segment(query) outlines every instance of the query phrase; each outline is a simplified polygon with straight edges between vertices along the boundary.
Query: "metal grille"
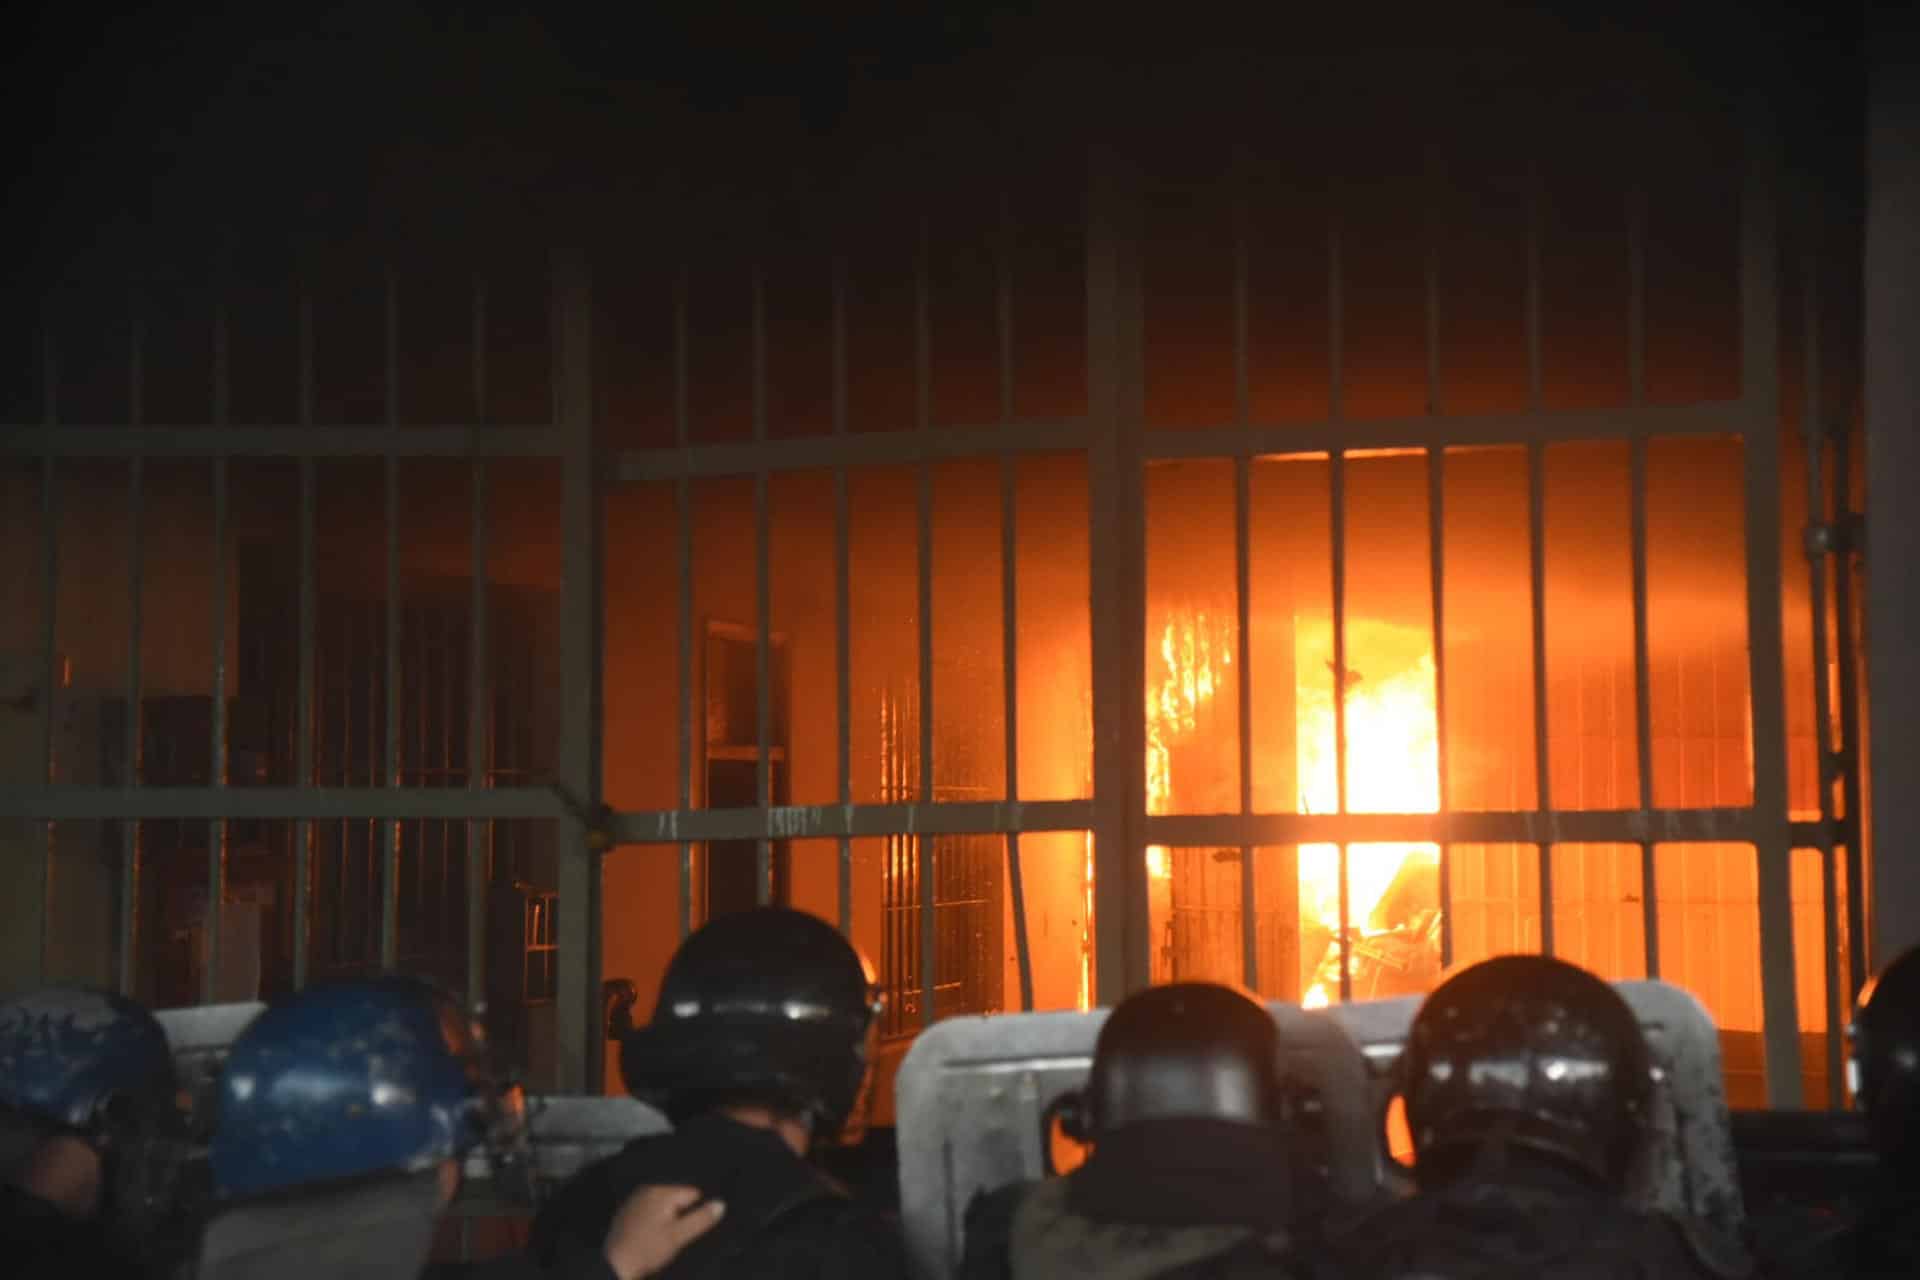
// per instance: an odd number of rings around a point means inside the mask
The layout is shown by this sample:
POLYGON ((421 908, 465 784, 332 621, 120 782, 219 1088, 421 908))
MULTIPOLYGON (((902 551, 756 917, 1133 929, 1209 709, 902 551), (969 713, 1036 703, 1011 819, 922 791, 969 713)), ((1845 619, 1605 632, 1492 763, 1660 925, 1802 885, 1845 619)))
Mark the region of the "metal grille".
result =
POLYGON ((1245 207, 1212 234, 1231 249, 1224 373, 1208 384, 1230 411, 1177 429, 1150 423, 1142 182, 1117 155, 1098 159, 1075 256, 1085 412, 1017 414, 1013 203, 995 210, 982 263, 950 275, 986 281, 988 394, 970 420, 935 419, 936 240, 924 223, 892 285, 907 298, 889 361, 854 356, 847 316, 862 300, 839 257, 821 254, 812 340, 824 374, 822 430, 775 435, 766 276, 752 269, 726 327, 691 323, 699 281, 678 268, 651 298, 669 423, 656 447, 612 447, 596 437, 596 405, 616 359, 583 259, 562 256, 552 278, 551 424, 495 425, 487 420, 489 296, 473 289, 473 421, 400 427, 399 285, 380 293, 386 393, 382 422, 338 426, 317 416, 311 302, 299 301, 298 422, 281 428, 232 425, 226 310, 215 308, 209 420, 160 432, 144 427, 142 331, 133 326, 128 421, 86 430, 62 425, 54 334, 45 342, 43 421, 6 427, 1 445, 38 503, 9 504, 9 554, 42 566, 41 688, 56 688, 63 487, 94 460, 126 465, 126 706, 144 706, 141 634, 169 604, 141 585, 149 466, 194 458, 209 478, 210 707, 228 704, 232 474, 246 459, 293 458, 298 470, 293 649, 275 677, 291 708, 291 768, 269 785, 238 785, 228 717, 209 715, 205 779, 162 789, 141 773, 139 716, 123 717, 130 768, 121 786, 62 786, 54 773, 53 696, 38 705, 46 771, 0 789, 0 816, 31 821, 43 898, 55 823, 120 820, 119 983, 134 989, 141 830, 169 820, 201 827, 207 895, 201 998, 214 995, 232 834, 241 822, 291 823, 294 983, 318 974, 305 958, 464 970, 470 994, 488 990, 486 890, 502 858, 493 825, 547 829, 567 851, 513 925, 527 992, 551 993, 561 1087, 597 1085, 602 854, 621 843, 675 847, 679 929, 693 924, 695 850, 704 842, 750 842, 763 899, 779 843, 832 842, 831 914, 855 928, 857 843, 879 841, 877 908, 900 1032, 952 1012, 997 1007, 1003 886, 1024 1007, 1035 1001, 1026 836, 1090 833, 1095 995, 1106 1003, 1155 977, 1151 850, 1170 851, 1191 884, 1170 943, 1177 966, 1213 965, 1238 942, 1238 975, 1257 988, 1315 962, 1272 884, 1323 849, 1339 869, 1328 922, 1336 999, 1357 995, 1354 963, 1390 964, 1350 889, 1369 846, 1420 844, 1435 850, 1439 955, 1505 945, 1560 950, 1603 925, 1651 977, 1673 962, 1663 886, 1693 846, 1738 846, 1749 875, 1720 894, 1751 906, 1768 1099, 1782 1105, 1801 1096, 1791 851, 1818 848, 1829 1009, 1863 971, 1851 619, 1841 571, 1849 467, 1809 378, 1814 740, 1823 745, 1817 820, 1793 822, 1788 787, 1776 201, 1771 130, 1755 122, 1740 196, 1737 394, 1655 404, 1646 383, 1647 200, 1622 191, 1630 386, 1624 405, 1552 408, 1543 394, 1550 348, 1539 244, 1557 215, 1534 191, 1524 205, 1526 404, 1508 411, 1447 411, 1438 239, 1425 243, 1425 303, 1406 310, 1427 338, 1425 412, 1360 414, 1346 362, 1366 264, 1338 213, 1301 235, 1324 251, 1326 405, 1303 421, 1269 422, 1254 412, 1250 301, 1257 292, 1245 207), (1222 686, 1235 725, 1220 797, 1157 805, 1150 775, 1150 491, 1168 466, 1220 467, 1230 665, 1251 670, 1263 476, 1309 459, 1311 504, 1288 509, 1322 541, 1307 561, 1325 577, 1331 801, 1263 798, 1255 787, 1255 712, 1291 721, 1244 679, 1222 686), (1368 514, 1364 478, 1382 455, 1423 469, 1427 606, 1439 795, 1427 811, 1358 812, 1348 766, 1367 686, 1350 693, 1366 572, 1351 547, 1368 514), (1662 440, 1737 440, 1746 643, 1686 659, 1740 690, 1695 728, 1669 740, 1654 730, 1648 576, 1663 560, 1649 535, 1648 472, 1662 440), (1092 794, 1023 799, 1022 699, 1018 474, 1040 454, 1085 462, 1092 794), (672 640, 645 660, 672 677, 640 714, 673 727, 672 779, 640 807, 602 810, 608 548, 601 507, 608 489, 671 493, 669 531, 629 556, 667 562, 648 611, 672 615, 672 640), (750 531, 733 550, 743 581, 726 615, 752 619, 754 805, 696 807, 696 481, 733 476, 752 481, 750 531), (817 516, 831 584, 810 607, 832 620, 812 670, 832 669, 833 769, 810 804, 777 802, 772 480, 794 470, 831 476, 834 499, 817 516), (1556 461, 1594 441, 1624 456, 1626 606, 1609 615, 1631 657, 1549 670, 1546 597, 1556 461), (877 794, 855 776, 855 687, 883 674, 855 669, 852 548, 849 475, 890 466, 911 491, 912 570, 888 616, 914 619, 912 702, 892 718, 877 794), (1452 481, 1488 448, 1520 460, 1516 642, 1532 673, 1479 672, 1440 638, 1468 590, 1446 553, 1452 481), (558 463, 553 683, 529 675, 505 712, 487 673, 518 668, 512 628, 488 602, 503 586, 490 562, 491 488, 505 469, 558 463), (939 638, 962 621, 935 570, 939 468, 966 459, 999 466, 999 687, 943 674, 939 638), (402 587, 401 462, 430 459, 463 473, 471 502, 469 605, 410 608, 402 587), (316 464, 341 456, 379 461, 385 589, 357 602, 319 590, 316 464), (1529 788, 1485 779, 1454 794, 1446 700, 1490 705, 1475 682, 1530 696, 1531 711, 1488 729, 1532 769, 1529 788), (736 439, 695 438, 690 370, 718 330, 747 333, 747 354, 723 379, 742 412, 736 439), (936 708, 998 703, 1004 786, 951 774, 936 708), (1667 755, 1722 757, 1734 742, 1752 759, 1696 788, 1659 789, 1667 755), (550 703, 558 752, 536 775, 506 744, 550 703), (889 429, 853 430, 851 403, 883 382, 895 393, 889 429))

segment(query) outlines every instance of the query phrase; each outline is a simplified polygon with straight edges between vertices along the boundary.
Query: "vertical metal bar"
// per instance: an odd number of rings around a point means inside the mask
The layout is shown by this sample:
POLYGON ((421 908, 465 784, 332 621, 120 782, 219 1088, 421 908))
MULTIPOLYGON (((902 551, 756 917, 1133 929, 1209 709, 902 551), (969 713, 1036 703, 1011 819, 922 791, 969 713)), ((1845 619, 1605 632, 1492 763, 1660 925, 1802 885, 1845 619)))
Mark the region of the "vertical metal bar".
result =
MULTIPOLYGON (((1842 1039, 1851 1003, 1844 992, 1840 964, 1837 865, 1839 850, 1834 821, 1835 752, 1831 691, 1829 679, 1828 602, 1825 540, 1810 538, 1804 540, 1808 565, 1811 613, 1816 777, 1821 833, 1823 977, 1825 982, 1826 1046, 1830 1106, 1837 1109, 1845 1104, 1842 1039)), ((1803 361, 1804 403, 1802 425, 1807 460, 1807 520, 1810 527, 1829 526, 1823 470, 1825 444, 1822 375, 1818 252, 1810 249, 1803 259, 1803 361)))
MULTIPOLYGON (((487 462, 476 453, 470 462, 471 548, 468 651, 467 788, 475 794, 490 786, 490 715, 491 665, 489 649, 490 517, 487 462)), ((466 871, 465 932, 467 956, 467 998, 473 1006, 484 1002, 488 986, 486 920, 490 873, 487 847, 493 823, 470 819, 466 825, 466 871)), ((472 393, 476 426, 487 422, 487 366, 486 292, 484 280, 476 274, 472 286, 472 393)))
POLYGON ((996 264, 996 326, 1000 421, 1002 425, 1012 424, 1015 412, 1015 387, 1013 285, 1011 253, 1014 232, 1009 196, 1004 189, 1000 192, 996 264))
MULTIPOLYGON (((53 454, 42 458, 42 511, 43 531, 42 694, 40 710, 41 763, 37 772, 43 782, 56 782, 55 705, 60 696, 62 667, 58 651, 57 611, 59 562, 58 557, 60 510, 57 488, 58 478, 53 454)), ((35 954, 42 979, 48 971, 48 950, 51 939, 52 856, 55 828, 52 822, 34 823, 37 865, 36 888, 38 933, 35 954)), ((49 338, 46 366, 48 380, 47 405, 48 426, 55 425, 55 403, 52 388, 53 360, 49 338)))
POLYGON ((1343 250, 1340 213, 1341 187, 1336 183, 1331 188, 1332 204, 1329 210, 1327 235, 1328 269, 1329 374, 1329 419, 1337 422, 1344 417, 1344 348, 1345 326, 1343 250))
MULTIPOLYGON (((834 468, 835 556, 836 723, 836 753, 839 802, 844 806, 851 806, 850 569, 848 475, 844 467, 834 468)), ((832 266, 831 362, 833 434, 844 437, 848 429, 846 313, 846 272, 844 259, 836 257, 832 266)), ((852 934, 852 839, 842 834, 838 844, 838 923, 843 934, 852 934)))
MULTIPOLYGON (((1018 599, 1017 460, 1011 455, 1003 455, 1001 462, 1001 516, 1003 704, 1005 794, 1010 805, 1018 805, 1020 793, 1017 603, 1018 599)), ((1022 1011, 1033 1009, 1033 981, 1019 832, 1014 830, 1006 836, 1006 853, 1022 1011)))
MULTIPOLYGON (((1251 617, 1250 459, 1243 436, 1234 459, 1235 505, 1236 622, 1239 798, 1241 815, 1253 813, 1251 617)), ((1235 155, 1236 193, 1233 212, 1234 260, 1233 315, 1236 424, 1244 431, 1251 422, 1249 314, 1250 253, 1245 185, 1252 166, 1243 149, 1235 155)), ((1257 915, 1258 883, 1255 847, 1244 843, 1240 848, 1241 934, 1243 981, 1249 991, 1260 991, 1257 915)))
MULTIPOLYGON (((919 727, 919 802, 927 805, 935 802, 934 727, 933 471, 931 462, 920 463, 918 479, 919 727)), ((936 901, 937 851, 933 842, 923 835, 916 840, 920 902, 920 936, 923 1027, 934 1020, 937 954, 936 901)), ((930 339, 927 218, 921 216, 915 264, 915 353, 916 425, 923 433, 931 429, 930 339)))
POLYGON ((1780 438, 1777 345, 1779 326, 1774 198, 1778 171, 1772 120, 1758 95, 1749 103, 1747 165, 1741 204, 1742 399, 1745 412, 1748 650, 1754 750, 1754 793, 1759 831, 1755 846, 1758 861, 1761 965, 1768 1106, 1796 1109, 1803 1098, 1791 893, 1791 842, 1787 787, 1783 633, 1780 603, 1783 582, 1779 534, 1780 498, 1780 438))
MULTIPOLYGON (((1636 738, 1639 807, 1643 814, 1654 808, 1651 718, 1651 684, 1648 567, 1648 440, 1637 430, 1630 440, 1630 470, 1636 738)), ((1640 844, 1644 961, 1647 978, 1658 979, 1660 971, 1656 846, 1645 839, 1640 844)))
MULTIPOLYGON (((1001 519, 1003 697, 1005 793, 1009 804, 1018 804, 1020 793, 1018 635, 1018 459, 1012 455, 1001 456, 1001 519)), ((996 323, 999 414, 1002 425, 1011 424, 1014 414, 1014 387, 1010 201, 1004 189, 999 199, 996 247, 996 323)), ((1035 1007, 1032 962, 1026 909, 1020 831, 1006 835, 1006 852, 1021 1008, 1029 1012, 1035 1007)))
MULTIPOLYGON (((1342 449, 1331 452, 1329 465, 1332 589, 1333 698, 1337 803, 1336 812, 1346 814, 1349 802, 1346 709, 1348 674, 1346 655, 1346 548, 1345 544, 1346 502, 1345 458, 1342 449)), ((1351 1001, 1351 906, 1348 844, 1343 840, 1337 844, 1339 949, 1341 957, 1339 991, 1342 1004, 1351 1001)))
MULTIPOLYGON (((1653 809, 1650 691, 1651 679, 1648 604, 1647 439, 1636 431, 1630 442, 1631 531, 1635 643, 1636 750, 1639 779, 1639 807, 1644 812, 1653 809)), ((1628 193, 1627 204, 1629 266, 1629 367, 1631 404, 1637 409, 1645 405, 1645 290, 1646 202, 1644 192, 1637 187, 1628 193)), ((1639 844, 1644 962, 1646 977, 1656 980, 1660 974, 1659 915, 1656 846, 1644 840, 1639 844)))
MULTIPOLYGON (((935 801, 934 737, 933 632, 934 625, 932 555, 933 476, 931 464, 922 463, 919 469, 918 502, 919 602, 919 757, 918 802, 929 805, 935 801)), ((935 978, 935 849, 932 840, 922 835, 916 839, 921 915, 922 1023, 932 1025, 935 978)))
MULTIPOLYGON (((1836 563, 1833 584, 1842 748, 1841 788, 1847 846, 1846 865, 1847 948, 1846 1003, 1850 1009, 1867 976, 1866 877, 1862 844, 1861 751, 1863 744, 1859 721, 1860 699, 1857 681, 1851 566, 1844 556, 1836 563)), ((1839 423, 1831 433, 1834 454, 1833 475, 1833 519, 1851 521, 1850 472, 1850 423, 1839 423)))
MULTIPOLYGON (((679 536, 678 721, 678 804, 683 811, 693 808, 694 746, 693 737, 694 669, 694 530, 692 478, 684 470, 675 478, 679 536)), ((674 429, 676 445, 684 450, 690 445, 690 339, 687 272, 683 266, 676 274, 673 294, 674 368, 674 429)), ((682 840, 679 851, 679 936, 684 939, 692 930, 695 871, 694 843, 682 840)))
MULTIPOLYGON (((488 713, 491 665, 489 648, 490 518, 488 463, 477 455, 470 463, 471 551, 468 652, 468 696, 466 786, 476 794, 489 787, 490 717, 488 713)), ((466 831, 466 933, 468 1001, 476 1005, 485 1000, 487 987, 486 906, 489 882, 485 839, 491 824, 469 819, 466 831)))
MULTIPOLYGON (((1544 445, 1536 439, 1528 444, 1529 510, 1529 559, 1531 572, 1533 709, 1537 810, 1550 821, 1552 810, 1548 701, 1545 514, 1546 488, 1544 445)), ((1554 954, 1553 882, 1552 845, 1542 842, 1537 847, 1538 860, 1541 952, 1546 955, 1554 954)))
POLYGON ((1098 433, 1089 454, 1090 576, 1094 755, 1093 910, 1095 967, 1092 1000, 1109 1005, 1151 982, 1148 888, 1143 838, 1146 813, 1144 669, 1146 660, 1145 529, 1143 492, 1144 324, 1140 264, 1140 180, 1119 149, 1099 151, 1093 164, 1087 247, 1088 392, 1090 415, 1098 433))
POLYGON ((1440 229, 1438 225, 1439 152, 1437 146, 1430 146, 1426 160, 1427 209, 1424 221, 1425 240, 1424 281, 1427 359, 1426 403, 1428 415, 1441 414, 1441 374, 1439 258, 1440 229))
MULTIPOLYGON (((1236 649, 1238 709, 1238 788, 1240 813, 1244 816, 1254 811, 1252 732, 1253 707, 1250 633, 1251 617, 1250 459, 1243 449, 1235 458, 1236 649)), ((1241 933, 1243 980, 1249 991, 1261 991, 1257 922, 1258 888, 1255 847, 1249 842, 1240 846, 1241 933)))
POLYGON ((1536 165, 1529 172, 1526 241, 1526 289, 1525 296, 1529 399, 1529 408, 1537 413, 1543 406, 1542 303, 1542 271, 1541 262, 1542 180, 1536 165))
MULTIPOLYGON (((315 676, 317 479, 315 462, 309 455, 300 461, 298 666, 295 717, 295 785, 302 788, 314 786, 315 716, 316 703, 315 676)), ((308 978, 311 922, 313 828, 310 819, 300 818, 295 821, 293 834, 294 874, 292 913, 292 979, 295 990, 305 987, 308 978)), ((315 394, 312 302, 303 285, 297 306, 298 384, 297 416, 302 427, 313 424, 315 394)))
MULTIPOLYGON (((142 783, 143 693, 144 458, 135 456, 130 463, 128 498, 128 640, 123 744, 124 762, 123 786, 132 791, 142 783)), ((117 927, 118 939, 117 991, 129 997, 136 995, 140 925, 142 823, 129 818, 121 823, 122 840, 117 927)), ((130 307, 129 418, 134 427, 144 426, 144 317, 130 307)))
POLYGON ((1629 372, 1631 404, 1635 408, 1643 407, 1646 401, 1645 378, 1645 250, 1647 231, 1647 210, 1645 193, 1637 187, 1629 192, 1627 203, 1629 264, 1629 372))
MULTIPOLYGON (((1430 554, 1437 786, 1438 809, 1444 815, 1451 813, 1447 700, 1445 582, 1445 449, 1435 448, 1428 450, 1429 550, 1430 554)), ((1453 923, 1451 884, 1451 842, 1443 839, 1438 848, 1439 903, 1441 915, 1441 962, 1444 969, 1453 963, 1453 923)))
MULTIPOLYGON (((295 716, 295 785, 303 789, 314 785, 314 753, 316 585, 316 473, 313 458, 305 457, 300 464, 299 622, 297 686, 295 716)), ((293 983, 296 989, 304 987, 308 978, 313 834, 311 820, 300 818, 294 825, 293 944, 293 983)))
MULTIPOLYGON (((210 778, 215 787, 228 785, 228 691, 227 598, 229 587, 229 468, 227 459, 221 456, 213 461, 214 526, 213 531, 214 570, 212 592, 213 647, 210 778)), ((228 824, 222 817, 210 822, 205 948, 201 987, 202 1003, 213 1003, 217 997, 222 939, 228 824)), ((213 372, 213 413, 215 425, 226 425, 229 399, 227 310, 224 300, 216 308, 214 319, 213 372)))
MULTIPOLYGON (((399 731, 401 615, 401 588, 399 566, 399 458, 390 451, 385 459, 384 478, 385 510, 386 601, 384 635, 384 742, 379 786, 400 786, 401 753, 399 731)), ((379 824, 380 840, 378 927, 379 962, 383 970, 395 967, 398 955, 398 915, 399 867, 398 822, 385 820, 379 824)))
MULTIPOLYGON (((678 805, 683 812, 693 809, 694 745, 693 737, 694 581, 694 541, 693 494, 691 478, 683 473, 676 479, 676 503, 678 534, 678 594, 677 661, 678 683, 678 805)), ((680 844, 678 898, 678 925, 680 938, 686 938, 693 926, 694 870, 693 843, 685 840, 680 844)))
POLYGON ((771 539, 770 488, 769 473, 762 468, 754 477, 757 636, 757 728, 756 805, 763 810, 763 832, 756 846, 756 899, 763 905, 772 901, 773 881, 771 827, 772 786, 771 737, 772 724, 770 543, 771 539))
MULTIPOLYGON (((381 786, 399 786, 401 764, 399 726, 401 617, 402 607, 399 565, 399 458, 389 450, 384 468, 386 596, 384 648, 384 708, 385 726, 381 786)), ((378 923, 379 962, 383 970, 395 967, 398 955, 399 834, 397 821, 380 822, 380 857, 378 923)), ((397 282, 391 269, 386 272, 384 293, 385 423, 389 431, 398 431, 398 368, 397 282)))
MULTIPOLYGON (((756 663, 757 693, 756 704, 757 726, 756 804, 763 810, 763 833, 756 847, 756 899, 763 905, 774 900, 771 829, 772 786, 771 735, 772 731, 771 550, 770 476, 765 467, 755 472, 755 549, 757 633, 756 663)), ((761 272, 755 270, 752 286, 752 380, 754 440, 763 442, 767 435, 767 395, 765 293, 761 272)))
MULTIPOLYGON (((599 809, 602 786, 601 751, 600 644, 603 633, 601 541, 603 535, 593 421, 592 300, 585 261, 569 252, 555 261, 556 393, 563 447, 560 779, 592 814, 599 809)), ((604 1039, 599 1026, 599 965, 600 855, 589 843, 586 823, 577 818, 563 819, 556 912, 558 1088, 564 1091, 597 1090, 604 1065, 604 1039)))

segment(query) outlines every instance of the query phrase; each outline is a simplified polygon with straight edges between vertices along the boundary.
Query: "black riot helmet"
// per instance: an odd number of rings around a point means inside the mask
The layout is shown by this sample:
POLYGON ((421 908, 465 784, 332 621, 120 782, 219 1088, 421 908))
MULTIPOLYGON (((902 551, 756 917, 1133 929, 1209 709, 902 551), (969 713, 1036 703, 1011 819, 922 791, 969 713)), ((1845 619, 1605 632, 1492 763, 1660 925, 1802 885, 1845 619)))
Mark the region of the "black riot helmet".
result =
POLYGON ((1605 981, 1571 964, 1544 956, 1510 955, 1474 964, 1443 983, 1425 1000, 1411 1028, 1403 1078, 1407 1117, 1416 1156, 1416 1177, 1424 1188, 1447 1182, 1478 1154, 1508 1147, 1542 1156, 1610 1191, 1623 1192, 1646 1143, 1652 1084, 1651 1056, 1638 1020, 1620 995, 1605 981))
POLYGON ((1048 1106, 1042 1150, 1048 1150, 1054 1116, 1067 1136, 1092 1145, 1092 1156, 1069 1178, 1069 1210, 1093 1221, 1153 1225, 1235 1224, 1273 1229, 1285 1223, 1291 1199, 1284 1140, 1286 1121, 1278 1028, 1271 1014, 1252 996, 1231 987, 1206 983, 1184 983, 1146 989, 1126 998, 1111 1012, 1100 1031, 1087 1084, 1048 1106))
POLYGON ((1151 988, 1129 997, 1116 1007, 1100 1031, 1088 1084, 1062 1111, 1063 1129, 1077 1140, 1093 1142, 1147 1121, 1178 1119, 1216 1120, 1254 1127, 1280 1127, 1279 1041, 1273 1017, 1253 998, 1231 987, 1206 983, 1184 983, 1151 988))
POLYGON ((1867 1112, 1876 1148, 1890 1170, 1908 1178, 1920 1172, 1920 946, 1906 950, 1865 986, 1849 1031, 1849 1081, 1858 1105, 1867 1112))
POLYGON ((843 1129, 866 1083, 881 1000, 870 963, 835 929, 807 913, 781 908, 761 908, 716 918, 686 938, 668 965, 651 1024, 623 1035, 621 1062, 624 1082, 635 1096, 661 1107, 675 1123, 726 1104, 752 1102, 808 1119, 815 1137, 830 1139, 843 1129))

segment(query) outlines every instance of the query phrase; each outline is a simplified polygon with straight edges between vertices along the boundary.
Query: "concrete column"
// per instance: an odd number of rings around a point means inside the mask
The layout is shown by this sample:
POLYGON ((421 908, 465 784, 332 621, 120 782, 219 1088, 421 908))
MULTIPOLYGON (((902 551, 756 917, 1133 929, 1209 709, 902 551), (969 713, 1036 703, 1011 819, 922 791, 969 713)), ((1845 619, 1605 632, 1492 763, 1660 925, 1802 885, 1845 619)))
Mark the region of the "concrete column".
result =
POLYGON ((1920 382, 1920 23, 1907 5, 1877 5, 1870 16, 1867 46, 1872 62, 1868 111, 1864 334, 1867 479, 1867 650, 1869 726, 1871 963, 1877 970, 1905 948, 1920 942, 1920 730, 1920 382))

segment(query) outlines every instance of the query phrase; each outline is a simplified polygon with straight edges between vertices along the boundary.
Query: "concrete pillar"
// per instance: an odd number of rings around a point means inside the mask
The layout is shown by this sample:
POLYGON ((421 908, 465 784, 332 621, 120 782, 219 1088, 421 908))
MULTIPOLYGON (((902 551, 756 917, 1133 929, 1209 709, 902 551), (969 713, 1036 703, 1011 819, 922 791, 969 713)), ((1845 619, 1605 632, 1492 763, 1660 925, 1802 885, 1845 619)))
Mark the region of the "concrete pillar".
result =
POLYGON ((1867 493, 1867 645, 1869 729, 1871 962, 1876 970, 1905 948, 1920 942, 1920 773, 1920 506, 1913 489, 1920 480, 1920 22, 1907 5, 1877 5, 1871 15, 1867 44, 1872 60, 1867 129, 1867 185, 1864 317, 1867 493))

